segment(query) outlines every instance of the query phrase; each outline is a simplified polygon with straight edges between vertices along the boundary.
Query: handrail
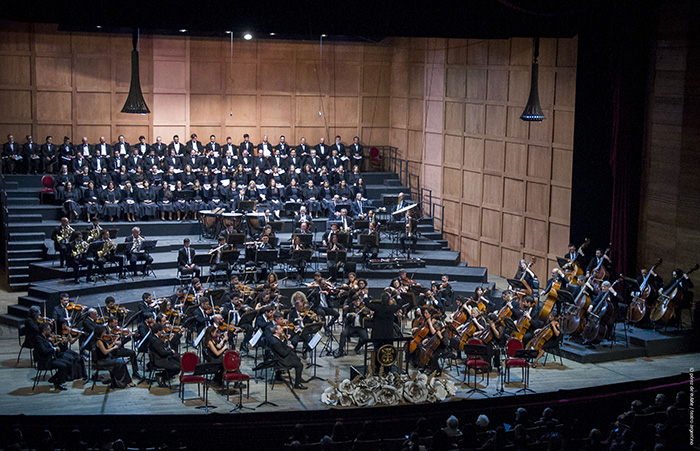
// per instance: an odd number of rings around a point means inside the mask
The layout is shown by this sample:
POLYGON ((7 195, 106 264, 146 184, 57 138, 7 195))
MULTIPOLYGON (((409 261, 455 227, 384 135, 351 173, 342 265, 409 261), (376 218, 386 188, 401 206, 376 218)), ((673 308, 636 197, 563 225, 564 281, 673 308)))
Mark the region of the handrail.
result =
MULTIPOLYGON (((3 174, 0 174, 0 205, 2 206, 0 216, 1 214, 0 220, 3 230, 2 239, 0 239, 0 251, 3 258, 0 259, 0 264, 3 270, 7 268, 7 254, 9 237, 8 222, 7 197, 5 186, 5 178, 3 174)), ((9 271, 8 274, 8 282, 9 284, 9 271)))
POLYGON ((439 203, 433 203, 432 206, 433 208, 432 213, 433 221, 437 220, 436 219, 440 221, 440 233, 442 234, 444 230, 444 205, 443 205, 439 203), (436 207, 440 209, 440 213, 439 217, 435 215, 435 213, 436 207))

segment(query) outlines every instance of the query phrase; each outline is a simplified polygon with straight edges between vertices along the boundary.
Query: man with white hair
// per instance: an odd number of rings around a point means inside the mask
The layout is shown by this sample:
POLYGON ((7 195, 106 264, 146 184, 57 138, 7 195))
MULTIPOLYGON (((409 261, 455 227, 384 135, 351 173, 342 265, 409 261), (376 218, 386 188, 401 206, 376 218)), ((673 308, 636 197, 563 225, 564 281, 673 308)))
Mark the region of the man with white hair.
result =
POLYGON ((143 249, 143 245, 145 238, 141 236, 139 227, 134 227, 130 236, 125 239, 125 242, 132 244, 126 251, 126 256, 129 261, 130 269, 133 272, 134 276, 137 275, 137 270, 136 265, 139 260, 144 262, 142 269, 143 275, 147 275, 148 268, 153 262, 153 258, 143 249))

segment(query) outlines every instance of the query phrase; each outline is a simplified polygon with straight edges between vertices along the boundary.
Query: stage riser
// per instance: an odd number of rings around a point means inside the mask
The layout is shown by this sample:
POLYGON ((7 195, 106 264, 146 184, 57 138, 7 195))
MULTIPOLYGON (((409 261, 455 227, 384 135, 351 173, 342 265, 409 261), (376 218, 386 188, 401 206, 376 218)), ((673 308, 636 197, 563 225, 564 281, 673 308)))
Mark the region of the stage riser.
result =
POLYGON ((16 183, 18 187, 23 188, 31 188, 40 187, 43 185, 41 183, 42 175, 13 175, 7 174, 3 176, 5 177, 6 183, 16 183))

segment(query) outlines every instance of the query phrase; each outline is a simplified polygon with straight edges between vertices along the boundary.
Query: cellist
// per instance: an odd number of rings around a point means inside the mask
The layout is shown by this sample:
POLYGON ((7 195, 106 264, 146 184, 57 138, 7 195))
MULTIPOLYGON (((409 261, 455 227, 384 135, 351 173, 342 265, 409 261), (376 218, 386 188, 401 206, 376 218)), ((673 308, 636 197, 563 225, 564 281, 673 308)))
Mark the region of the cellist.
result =
MULTIPOLYGON (((560 288, 557 289, 566 288, 568 284, 568 280, 565 275, 563 271, 559 268, 553 268, 552 271, 552 277, 548 280, 546 290, 545 288, 544 293, 548 293, 553 287, 555 283, 558 283, 560 288)), ((562 302, 561 297, 558 296, 555 302, 556 310, 559 315, 562 311, 562 302)))
POLYGON ((552 333, 552 337, 544 343, 538 351, 538 354, 532 364, 532 368, 537 368, 538 361, 544 354, 547 350, 556 348, 559 342, 563 336, 559 329, 559 323, 552 311, 550 315, 548 324, 542 328, 535 330, 533 336, 534 337, 538 336, 540 333, 544 332, 544 328, 550 328, 552 333))

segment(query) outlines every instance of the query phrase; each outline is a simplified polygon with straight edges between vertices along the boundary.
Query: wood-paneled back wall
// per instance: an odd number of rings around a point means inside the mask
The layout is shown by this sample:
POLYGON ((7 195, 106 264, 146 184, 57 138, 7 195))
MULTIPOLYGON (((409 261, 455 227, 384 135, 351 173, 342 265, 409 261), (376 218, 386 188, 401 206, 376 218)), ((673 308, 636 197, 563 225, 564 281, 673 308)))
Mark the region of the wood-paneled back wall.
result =
POLYGON ((213 132, 222 143, 228 135, 238 144, 248 132, 257 144, 265 133, 274 145, 282 133, 289 143, 296 143, 304 135, 312 146, 322 137, 331 138, 339 133, 347 143, 357 134, 365 142, 389 144, 389 84, 391 49, 384 44, 324 43, 321 55, 318 42, 234 41, 232 64, 229 40, 158 36, 142 36, 140 42, 140 64, 142 89, 152 114, 142 116, 119 113, 129 90, 131 37, 126 35, 84 34, 57 32, 55 26, 4 22, 0 28, 0 131, 1 137, 12 132, 20 143, 29 132, 40 144, 49 133, 58 143, 65 134, 78 143, 83 135, 94 143, 101 135, 114 142, 120 133, 133 143, 142 134, 152 143, 159 134, 168 143, 176 133, 185 141, 190 133, 197 133, 205 143, 213 132))
POLYGON ((519 119, 529 94, 533 46, 531 39, 485 40, 404 39, 395 42, 392 62, 391 131, 392 144, 406 149, 403 155, 415 164, 423 186, 429 188, 445 207, 445 233, 451 248, 461 250, 462 258, 472 265, 486 266, 493 273, 512 277, 521 257, 537 256, 540 261, 535 269, 541 274, 556 265, 556 256, 565 254, 569 233, 577 48, 577 38, 569 39, 542 39, 540 45, 539 96, 547 119, 540 123, 525 123, 519 119))

